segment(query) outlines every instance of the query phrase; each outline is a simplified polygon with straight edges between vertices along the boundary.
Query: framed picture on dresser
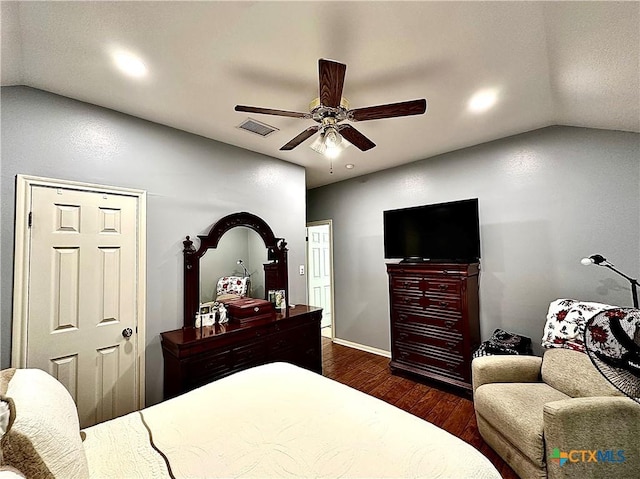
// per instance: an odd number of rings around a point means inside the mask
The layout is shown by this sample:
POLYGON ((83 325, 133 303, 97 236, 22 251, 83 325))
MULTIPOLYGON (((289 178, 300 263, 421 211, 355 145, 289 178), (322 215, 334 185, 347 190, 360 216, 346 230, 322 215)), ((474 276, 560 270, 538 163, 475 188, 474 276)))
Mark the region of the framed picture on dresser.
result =
POLYGON ((286 309, 286 294, 285 290, 269 290, 268 297, 269 295, 269 300, 274 306, 276 310, 281 310, 286 309))

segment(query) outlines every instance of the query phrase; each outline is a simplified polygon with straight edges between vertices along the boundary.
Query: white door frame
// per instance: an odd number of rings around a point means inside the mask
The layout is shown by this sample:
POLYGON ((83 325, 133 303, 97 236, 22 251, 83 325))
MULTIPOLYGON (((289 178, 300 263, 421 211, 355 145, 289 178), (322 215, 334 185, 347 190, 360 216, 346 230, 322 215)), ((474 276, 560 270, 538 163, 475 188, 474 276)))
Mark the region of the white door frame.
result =
POLYGON ((139 396, 138 407, 142 409, 145 405, 145 359, 146 287, 146 192, 142 190, 92 184, 80 182, 46 178, 18 174, 16 184, 14 271, 12 350, 12 368, 26 368, 28 306, 29 298, 29 285, 31 237, 28 221, 31 202, 31 186, 54 187, 129 196, 138 198, 137 220, 138 236, 137 252, 138 262, 136 300, 137 298, 137 350, 138 354, 136 358, 139 396))
MULTIPOLYGON (((309 227, 317 226, 328 225, 329 229, 329 241, 330 255, 329 259, 330 263, 330 292, 331 318, 331 340, 335 340, 335 330, 336 314, 334 304, 334 270, 333 247, 333 232, 332 219, 323 220, 306 223, 307 232, 309 227)), ((305 246, 306 267, 307 275, 306 288, 307 304, 309 301, 309 280, 310 276, 309 269, 308 246, 308 237, 305 246)))

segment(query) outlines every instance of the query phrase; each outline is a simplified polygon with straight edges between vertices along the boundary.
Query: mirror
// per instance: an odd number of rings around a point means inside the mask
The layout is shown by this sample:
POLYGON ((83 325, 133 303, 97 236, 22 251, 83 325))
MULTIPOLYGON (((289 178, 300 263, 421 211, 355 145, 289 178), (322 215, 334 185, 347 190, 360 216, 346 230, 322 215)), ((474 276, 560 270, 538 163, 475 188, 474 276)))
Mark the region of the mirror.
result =
MULTIPOLYGON (((226 216, 213 225, 208 235, 199 235, 200 244, 198 249, 194 248, 194 243, 188 235, 184 243, 184 327, 194 327, 196 315, 200 302, 214 301, 219 278, 235 273, 239 276, 249 275, 251 279, 250 283, 251 290, 248 296, 267 299, 268 290, 285 290, 285 300, 288 300, 287 242, 282 238, 277 238, 264 220, 250 213, 242 212, 226 216)), ((288 316, 288 307, 283 314, 288 316)))
POLYGON ((268 262, 267 249, 263 240, 257 232, 247 227, 239 226, 227 231, 219 241, 217 248, 208 250, 200 260, 200 290, 199 297, 201 303, 215 301, 218 295, 225 292, 227 284, 221 279, 226 277, 249 278, 246 282, 246 296, 257 298, 266 298, 264 283, 264 264, 268 262))

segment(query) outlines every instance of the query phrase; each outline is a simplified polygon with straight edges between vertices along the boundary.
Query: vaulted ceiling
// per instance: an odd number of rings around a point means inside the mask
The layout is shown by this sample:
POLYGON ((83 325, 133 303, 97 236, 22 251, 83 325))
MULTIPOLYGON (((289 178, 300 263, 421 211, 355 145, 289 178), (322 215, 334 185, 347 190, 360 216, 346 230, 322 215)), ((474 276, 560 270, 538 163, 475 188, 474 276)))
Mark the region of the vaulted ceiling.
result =
POLYGON ((112 109, 304 166, 307 172, 307 187, 315 187, 549 125, 567 125, 640 132, 640 2, 629 2, 143 2, 2 2, 2 85, 26 85, 112 109), (354 108, 422 98, 429 100, 426 115, 360 122, 353 125, 378 145, 365 153, 351 146, 334 163, 331 175, 329 161, 308 148, 311 139, 289 152, 278 149, 313 123, 309 120, 234 112, 235 104, 307 112, 311 101, 318 96, 318 58, 329 58, 348 64, 343 94, 354 108), (123 74, 112 61, 116 51, 135 56, 144 64, 145 72, 136 77, 123 74), (237 128, 248 116, 279 129, 265 138, 237 128), (490 92, 496 103, 481 113, 469 110, 469 100, 479 92, 490 92))

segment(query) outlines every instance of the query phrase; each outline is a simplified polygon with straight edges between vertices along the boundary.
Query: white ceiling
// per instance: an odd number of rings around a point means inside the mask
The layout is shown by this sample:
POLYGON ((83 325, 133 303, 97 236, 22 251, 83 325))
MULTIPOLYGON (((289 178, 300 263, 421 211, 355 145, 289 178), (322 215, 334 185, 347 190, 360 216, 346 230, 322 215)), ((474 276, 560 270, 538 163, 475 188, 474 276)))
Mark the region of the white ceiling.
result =
POLYGON ((2 85, 26 85, 109 108, 305 166, 308 187, 315 187, 537 128, 557 124, 640 132, 640 2, 103 2, 2 2, 2 85), (307 120, 234 112, 235 104, 306 112, 310 101, 318 96, 317 60, 322 57, 348 64, 343 94, 355 108, 427 97, 429 107, 426 115, 354 123, 355 127, 378 145, 366 153, 351 147, 334 163, 334 174, 329 174, 329 162, 308 147, 312 139, 286 153, 278 149, 314 122, 307 120), (109 53, 117 47, 139 56, 148 68, 148 76, 137 79, 127 77, 114 67, 109 53), (496 106, 482 115, 468 112, 466 103, 475 92, 490 88, 499 92, 496 106), (280 129, 266 139, 235 128, 249 116, 280 129), (350 171, 343 166, 349 162, 356 166, 350 171))

